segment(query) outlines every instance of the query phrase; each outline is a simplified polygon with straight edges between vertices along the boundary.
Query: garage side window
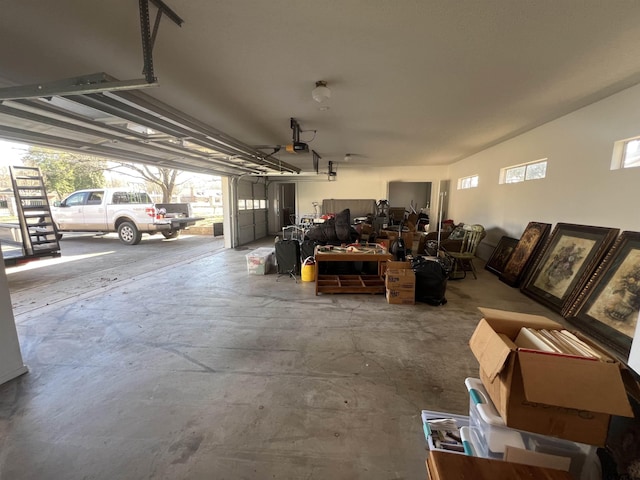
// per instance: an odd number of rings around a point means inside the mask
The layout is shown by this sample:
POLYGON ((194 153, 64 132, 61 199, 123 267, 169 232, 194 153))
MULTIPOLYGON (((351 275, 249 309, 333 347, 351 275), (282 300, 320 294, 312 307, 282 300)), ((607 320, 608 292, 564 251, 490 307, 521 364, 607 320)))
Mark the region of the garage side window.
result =
POLYGON ((614 143, 614 148, 612 160, 611 169, 617 169, 639 167, 640 165, 640 136, 620 141, 614 143))
POLYGON ((500 171, 500 183, 517 183, 532 180, 542 179, 546 177, 547 163, 547 158, 526 163, 503 168, 500 171))
POLYGON ((471 176, 464 177, 458 179, 457 187, 459 190, 462 189, 467 189, 474 188, 478 187, 479 176, 477 175, 473 175, 471 176))

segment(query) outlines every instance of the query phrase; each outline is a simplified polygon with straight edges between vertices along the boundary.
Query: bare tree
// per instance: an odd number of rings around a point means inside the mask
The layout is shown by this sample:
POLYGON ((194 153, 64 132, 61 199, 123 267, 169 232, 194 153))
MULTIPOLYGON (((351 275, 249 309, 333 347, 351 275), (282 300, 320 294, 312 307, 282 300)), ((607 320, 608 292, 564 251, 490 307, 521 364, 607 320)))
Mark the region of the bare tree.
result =
POLYGON ((170 203, 175 187, 181 185, 186 182, 177 182, 178 177, 183 171, 164 167, 158 167, 139 164, 120 163, 119 166, 126 170, 118 170, 119 173, 135 178, 144 180, 160 188, 163 196, 162 203, 170 203), (126 169, 132 170, 133 173, 127 172, 126 169))

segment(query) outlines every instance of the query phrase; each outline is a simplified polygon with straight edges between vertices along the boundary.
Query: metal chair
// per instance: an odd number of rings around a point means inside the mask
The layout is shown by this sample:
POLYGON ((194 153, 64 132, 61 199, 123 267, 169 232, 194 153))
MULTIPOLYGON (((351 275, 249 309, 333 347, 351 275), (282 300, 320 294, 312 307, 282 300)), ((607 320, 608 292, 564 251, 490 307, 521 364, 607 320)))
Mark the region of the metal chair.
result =
POLYGON ((448 251, 449 255, 455 259, 453 271, 451 273, 450 278, 466 278, 466 266, 469 265, 475 279, 477 279, 476 270, 472 260, 476 257, 476 252, 479 244, 486 235, 486 232, 483 226, 478 224, 474 225, 465 225, 463 228, 465 231, 460 250, 459 252, 448 251), (462 277, 459 276, 459 269, 464 273, 462 277))
POLYGON ((297 225, 290 225, 282 228, 282 236, 281 234, 283 240, 296 240, 302 242, 306 233, 305 228, 297 225))

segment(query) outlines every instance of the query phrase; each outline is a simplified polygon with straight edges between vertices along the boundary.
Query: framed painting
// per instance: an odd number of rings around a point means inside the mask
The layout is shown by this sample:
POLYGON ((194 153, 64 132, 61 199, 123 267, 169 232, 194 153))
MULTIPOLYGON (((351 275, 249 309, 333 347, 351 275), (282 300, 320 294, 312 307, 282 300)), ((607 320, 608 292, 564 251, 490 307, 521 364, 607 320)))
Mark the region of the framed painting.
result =
POLYGON ((640 309, 640 232, 632 232, 626 231, 621 234, 605 258, 591 277, 569 311, 568 320, 585 332, 611 348, 626 361, 630 351, 640 309))
POLYGON ((505 267, 515 248, 518 243, 517 239, 506 236, 502 236, 491 256, 485 265, 485 269, 486 269, 499 276, 503 272, 505 267))
POLYGON ((581 291, 619 234, 619 229, 579 225, 562 223, 558 223, 536 260, 521 288, 522 292, 564 316, 571 307, 576 297, 581 291))
POLYGON ((551 224, 536 222, 529 222, 515 248, 500 276, 500 280, 513 287, 519 287, 527 272, 544 244, 551 229, 551 224))

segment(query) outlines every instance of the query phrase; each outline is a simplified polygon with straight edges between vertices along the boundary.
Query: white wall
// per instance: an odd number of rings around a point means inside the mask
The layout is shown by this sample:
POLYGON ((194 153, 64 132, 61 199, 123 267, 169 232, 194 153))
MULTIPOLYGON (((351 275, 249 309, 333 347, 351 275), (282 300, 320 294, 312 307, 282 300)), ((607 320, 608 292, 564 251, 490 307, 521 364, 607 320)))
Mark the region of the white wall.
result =
POLYGON ((529 220, 555 224, 561 222, 620 228, 626 230, 640 231, 640 216, 638 212, 636 195, 640 184, 640 168, 610 170, 614 141, 640 135, 640 86, 636 86, 458 162, 450 167, 452 186, 449 202, 450 217, 459 222, 483 224, 488 230, 484 251, 478 253, 485 258, 502 234, 519 238, 529 220), (500 169, 505 167, 548 157, 547 175, 545 179, 514 184, 498 184, 500 169), (456 191, 457 178, 479 174, 479 188, 456 191))
POLYGON ((640 231, 640 221, 635 194, 640 184, 640 168, 610 170, 614 141, 640 135, 640 84, 448 166, 430 167, 394 167, 362 169, 357 165, 338 164, 337 182, 327 182, 325 176, 296 178, 297 215, 313 213, 312 202, 328 198, 345 199, 366 198, 387 199, 389 181, 432 182, 431 211, 437 208, 439 180, 451 179, 447 216, 457 222, 483 224, 489 233, 478 250, 479 257, 487 259, 502 235, 519 238, 529 221, 538 221, 554 224, 561 222, 620 228, 624 230, 640 231), (514 184, 498 184, 501 168, 544 158, 548 158, 547 175, 545 179, 514 184), (479 188, 456 190, 457 178, 479 174, 479 188))
POLYGON ((337 181, 328 182, 325 176, 319 176, 319 180, 315 181, 303 180, 298 181, 296 193, 297 201, 296 210, 298 214, 313 214, 313 201, 321 203, 323 199, 372 199, 379 200, 388 198, 388 184, 393 181, 416 182, 432 182, 432 192, 431 205, 435 205, 438 193, 437 188, 440 179, 448 178, 447 166, 429 167, 407 167, 399 168, 393 167, 360 169, 356 166, 338 165, 337 181))

